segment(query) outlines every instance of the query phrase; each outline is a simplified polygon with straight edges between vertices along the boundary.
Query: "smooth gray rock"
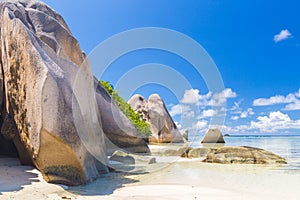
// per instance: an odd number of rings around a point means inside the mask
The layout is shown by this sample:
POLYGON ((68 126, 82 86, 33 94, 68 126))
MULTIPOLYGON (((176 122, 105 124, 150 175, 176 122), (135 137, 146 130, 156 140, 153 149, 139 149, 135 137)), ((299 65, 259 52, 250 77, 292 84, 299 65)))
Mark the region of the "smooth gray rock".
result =
MULTIPOLYGON (((99 177, 99 170, 96 165, 97 161, 87 150, 81 141, 74 122, 72 98, 74 98, 72 86, 80 66, 85 68, 90 66, 81 66, 85 58, 77 41, 73 36, 60 15, 43 3, 36 1, 1 1, 0 8, 1 66, 4 76, 5 108, 3 109, 4 116, 9 116, 8 120, 4 120, 2 127, 4 134, 9 130, 15 131, 13 140, 18 150, 21 161, 33 163, 42 173, 45 179, 50 182, 74 185, 81 184, 99 177)), ((99 141, 99 151, 105 162, 105 146, 104 141, 99 141)))
POLYGON ((188 153, 188 157, 191 158, 195 158, 206 157, 208 154, 209 152, 210 154, 211 150, 210 148, 194 148, 196 149, 191 149, 188 153))
POLYGON ((225 141, 220 130, 218 129, 209 129, 202 140, 201 143, 225 143, 225 141))
POLYGON ((211 150, 207 155, 206 159, 203 160, 203 162, 213 163, 228 164, 285 164, 287 163, 285 159, 271 152, 261 149, 252 147, 242 146, 241 147, 237 146, 226 146, 228 147, 223 147, 215 149, 211 149, 211 150))
POLYGON ((140 114, 145 121, 150 123, 150 129, 152 134, 149 138, 149 143, 179 143, 184 142, 184 139, 170 115, 161 97, 157 94, 151 94, 147 102, 141 95, 134 95, 128 102, 135 111, 140 113, 140 114))
POLYGON ((102 127, 106 137, 107 154, 110 155, 116 150, 121 150, 133 153, 145 153, 149 154, 150 151, 146 143, 141 136, 137 131, 134 126, 127 117, 123 114, 107 92, 97 81, 96 84, 96 98, 100 115, 101 115, 102 127))
POLYGON ((122 151, 118 151, 118 150, 114 152, 110 158, 109 161, 116 161, 118 163, 112 163, 110 162, 110 167, 115 170, 118 171, 123 171, 130 172, 128 171, 135 172, 143 172, 143 169, 147 168, 148 165, 156 163, 156 161, 155 157, 151 157, 146 155, 140 155, 132 154, 122 151))

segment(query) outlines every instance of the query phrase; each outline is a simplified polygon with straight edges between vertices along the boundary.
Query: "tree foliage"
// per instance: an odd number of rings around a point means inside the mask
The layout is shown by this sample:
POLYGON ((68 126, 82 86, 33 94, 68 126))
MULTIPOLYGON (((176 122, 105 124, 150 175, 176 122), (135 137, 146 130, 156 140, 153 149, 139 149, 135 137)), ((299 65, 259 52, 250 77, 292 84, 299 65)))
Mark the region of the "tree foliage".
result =
POLYGON ((132 123, 140 134, 148 136, 151 135, 150 126, 150 125, 141 118, 140 114, 135 112, 131 107, 123 98, 119 96, 119 91, 113 89, 115 88, 107 81, 99 80, 101 81, 99 81, 102 86, 111 96, 119 108, 132 123))

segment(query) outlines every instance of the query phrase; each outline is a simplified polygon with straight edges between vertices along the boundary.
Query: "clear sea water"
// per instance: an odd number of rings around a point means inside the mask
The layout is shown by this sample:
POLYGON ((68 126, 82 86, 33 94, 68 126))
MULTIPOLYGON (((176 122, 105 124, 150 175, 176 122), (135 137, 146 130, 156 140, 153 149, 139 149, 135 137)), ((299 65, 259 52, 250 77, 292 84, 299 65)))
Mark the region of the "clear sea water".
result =
MULTIPOLYGON (((300 135, 233 135, 235 136, 224 137, 226 143, 225 146, 249 146, 261 148, 270 151, 279 155, 287 159, 288 164, 278 169, 280 171, 286 173, 295 173, 300 174, 300 135)), ((197 147, 201 146, 200 142, 204 135, 189 135, 189 139, 192 147, 197 147)))

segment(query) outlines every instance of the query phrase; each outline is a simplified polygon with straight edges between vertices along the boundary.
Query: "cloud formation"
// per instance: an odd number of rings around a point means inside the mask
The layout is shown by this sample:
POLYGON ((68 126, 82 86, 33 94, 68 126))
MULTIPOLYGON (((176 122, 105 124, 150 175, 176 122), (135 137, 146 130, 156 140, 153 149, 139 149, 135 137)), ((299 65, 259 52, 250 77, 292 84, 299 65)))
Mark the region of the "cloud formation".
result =
POLYGON ((285 114, 279 111, 275 111, 277 112, 272 112, 268 115, 270 116, 259 116, 255 122, 253 121, 251 121, 251 128, 255 129, 255 128, 260 130, 260 132, 264 133, 268 132, 269 133, 275 132, 280 130, 289 129, 300 129, 300 120, 292 120, 289 116, 288 114, 285 114))
POLYGON ((197 130, 197 131, 204 130, 208 128, 208 121, 204 120, 199 120, 201 121, 198 121, 192 125, 192 129, 197 130))
POLYGON ((233 116, 232 115, 231 120, 237 121, 240 117, 238 116, 233 116))
POLYGON ((202 105, 206 105, 208 103, 208 99, 210 99, 213 93, 209 92, 205 95, 201 95, 199 90, 197 89, 189 89, 191 90, 186 90, 182 99, 181 98, 181 103, 190 104, 202 105))
POLYGON ((282 30, 281 30, 279 34, 274 35, 274 38, 273 39, 275 43, 280 42, 280 41, 288 39, 292 37, 292 34, 286 29, 282 30))
POLYGON ((300 129, 300 119, 289 117, 291 116, 283 111, 300 110, 300 88, 298 91, 287 94, 286 96, 282 95, 276 95, 266 98, 257 98, 252 102, 253 106, 266 106, 283 105, 280 111, 276 106, 276 110, 258 113, 254 112, 255 108, 240 106, 243 100, 239 100, 233 103, 232 107, 228 111, 230 120, 223 125, 209 122, 209 118, 213 119, 213 118, 226 114, 226 107, 220 107, 227 99, 236 98, 237 94, 230 88, 226 88, 221 93, 215 93, 209 92, 206 94, 200 94, 199 89, 194 89, 186 90, 179 104, 172 106, 170 113, 172 116, 181 115, 181 117, 189 119, 187 126, 182 128, 188 128, 193 131, 204 132, 209 128, 216 126, 221 129, 223 133, 233 134, 270 133, 292 133, 300 129), (240 119, 244 119, 246 120, 237 121, 240 119))
POLYGON ((186 90, 183 97, 180 102, 186 104, 194 104, 198 106, 220 106, 228 99, 237 97, 237 95, 231 88, 227 88, 225 89, 219 93, 212 94, 214 93, 210 92, 206 93, 208 94, 202 95, 201 95, 198 89, 194 89, 186 90))
POLYGON ((216 110, 208 109, 209 110, 204 110, 202 113, 202 115, 204 118, 209 117, 211 117, 217 114, 217 111, 216 110))
POLYGON ((249 115, 253 115, 255 114, 252 108, 248 108, 248 109, 243 111, 243 110, 240 109, 233 112, 231 113, 236 114, 230 118, 233 120, 236 121, 241 118, 246 119, 244 118, 248 118, 249 115))
POLYGON ((173 106, 172 105, 170 112, 169 112, 172 117, 177 116, 175 115, 180 115, 185 118, 190 118, 194 117, 194 111, 192 111, 192 110, 189 106, 185 105, 178 104, 173 106))
POLYGON ((259 98, 254 100, 253 102, 253 106, 268 106, 280 104, 287 104, 283 110, 300 110, 300 88, 297 92, 293 93, 291 93, 285 96, 281 95, 277 95, 267 98, 259 98))
POLYGON ((298 103, 293 103, 286 105, 284 109, 283 110, 291 111, 292 110, 300 110, 300 102, 296 102, 298 103))

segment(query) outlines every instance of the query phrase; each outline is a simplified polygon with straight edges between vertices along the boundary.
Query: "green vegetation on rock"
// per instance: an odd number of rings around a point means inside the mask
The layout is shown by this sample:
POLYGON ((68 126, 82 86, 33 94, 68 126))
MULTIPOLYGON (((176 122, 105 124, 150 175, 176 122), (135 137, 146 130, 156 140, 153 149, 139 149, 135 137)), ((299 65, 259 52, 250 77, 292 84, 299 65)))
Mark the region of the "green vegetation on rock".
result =
POLYGON ((112 97, 119 108, 132 123, 140 134, 148 136, 151 135, 150 126, 147 122, 144 121, 138 113, 135 113, 135 112, 131 107, 123 98, 119 96, 119 91, 113 89, 115 88, 107 81, 99 80, 101 81, 99 81, 102 86, 111 96, 112 97))

